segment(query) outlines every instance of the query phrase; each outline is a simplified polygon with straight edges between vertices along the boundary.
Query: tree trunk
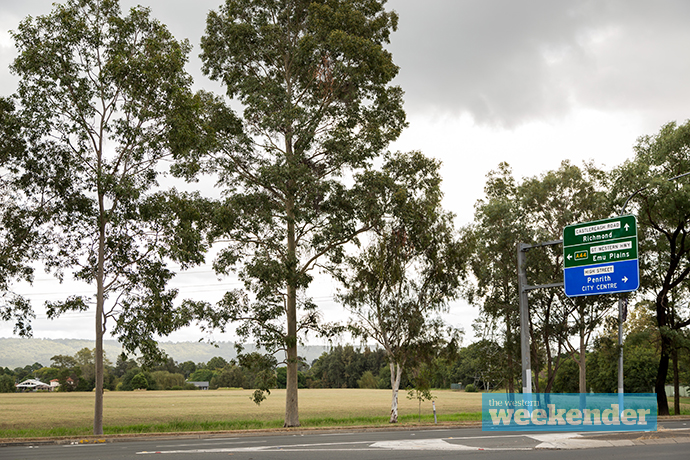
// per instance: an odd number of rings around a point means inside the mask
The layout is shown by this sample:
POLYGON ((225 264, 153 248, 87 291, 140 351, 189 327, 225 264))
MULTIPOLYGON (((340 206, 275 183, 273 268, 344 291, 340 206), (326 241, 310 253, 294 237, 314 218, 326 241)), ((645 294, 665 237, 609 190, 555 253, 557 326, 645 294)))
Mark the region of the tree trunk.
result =
MULTIPOLYGON (((531 356, 531 364, 532 368, 533 376, 532 384, 536 393, 540 393, 539 374, 539 369, 541 368, 541 364, 536 350, 536 343, 535 336, 532 323, 530 318, 529 326, 530 324, 530 339, 529 352, 531 356)), ((532 389, 530 387, 530 392, 532 389)), ((524 381, 523 384, 524 387, 524 381)))
POLYGON ((402 372, 402 365, 397 364, 391 359, 390 365, 391 375, 392 397, 391 413, 389 423, 398 423, 398 393, 401 380, 402 372))
POLYGON ((660 358, 657 376, 655 384, 655 391, 657 396, 658 416, 666 416, 670 415, 665 389, 665 384, 668 372, 669 364, 669 355, 671 351, 671 342, 665 332, 665 326, 667 326, 666 308, 668 304, 668 299, 664 291, 657 295, 656 301, 657 319, 657 323, 659 328, 661 339, 661 343, 660 358))
POLYGON ((286 405, 284 427, 296 427, 300 426, 298 411, 298 386, 297 363, 298 359, 297 352, 296 321, 296 301, 294 289, 288 287, 288 313, 287 362, 286 401, 286 405))
POLYGON ((669 349, 670 347, 668 343, 669 341, 662 332, 661 345, 661 354, 656 382, 655 383, 655 390, 657 397, 658 415, 670 415, 669 407, 665 390, 665 384, 669 366, 669 349))
POLYGON ((288 200, 286 209, 287 219, 287 247, 288 269, 287 292, 287 335, 286 339, 287 361, 286 404, 284 427, 300 427, 298 411, 298 383, 297 366, 298 362, 297 347, 297 315, 296 310, 297 298, 297 276, 295 226, 295 215, 294 204, 293 200, 288 200))
POLYGON ((94 435, 103 435, 103 404, 104 390, 103 386, 104 382, 103 339, 104 331, 104 302, 105 298, 104 289, 104 279, 105 275, 104 271, 105 253, 105 224, 101 221, 99 232, 98 260, 97 275, 97 293, 95 331, 96 337, 94 363, 95 367, 95 394, 94 417, 93 431, 94 435))
POLYGON ((515 393, 514 382, 513 378, 514 374, 514 364, 512 343, 513 341, 513 336, 511 324, 511 316, 509 312, 506 316, 506 346, 507 356, 508 372, 507 387, 508 393, 515 393))

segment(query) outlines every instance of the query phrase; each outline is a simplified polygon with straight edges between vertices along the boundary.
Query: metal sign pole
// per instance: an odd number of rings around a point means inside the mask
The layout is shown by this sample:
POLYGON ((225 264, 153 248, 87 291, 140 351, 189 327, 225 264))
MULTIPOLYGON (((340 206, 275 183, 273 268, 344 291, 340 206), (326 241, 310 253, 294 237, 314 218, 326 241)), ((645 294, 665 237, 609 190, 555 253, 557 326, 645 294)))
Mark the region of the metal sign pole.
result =
POLYGON ((526 253, 529 249, 547 246, 562 244, 564 240, 557 240, 533 245, 522 243, 518 243, 517 250, 518 276, 519 305, 520 309, 521 350, 522 366, 522 376, 523 394, 532 394, 532 379, 530 347, 529 330, 529 320, 528 291, 536 289, 559 287, 564 287, 563 282, 534 286, 527 285, 526 270, 526 253))
POLYGON ((530 246, 523 243, 518 243, 518 278, 519 300, 520 316, 521 344, 522 374, 522 380, 523 394, 532 393, 531 374, 531 363, 529 333, 529 321, 528 298, 526 278, 525 264, 526 252, 530 246))

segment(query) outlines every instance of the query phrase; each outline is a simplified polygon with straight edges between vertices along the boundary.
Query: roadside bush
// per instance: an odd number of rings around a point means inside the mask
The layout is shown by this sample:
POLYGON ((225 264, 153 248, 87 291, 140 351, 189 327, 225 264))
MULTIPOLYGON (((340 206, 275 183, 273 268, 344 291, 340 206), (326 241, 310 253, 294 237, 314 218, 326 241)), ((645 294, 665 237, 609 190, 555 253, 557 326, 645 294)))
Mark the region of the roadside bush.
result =
POLYGON ((474 384, 467 384, 465 388, 465 392, 472 393, 477 392, 477 389, 474 384))

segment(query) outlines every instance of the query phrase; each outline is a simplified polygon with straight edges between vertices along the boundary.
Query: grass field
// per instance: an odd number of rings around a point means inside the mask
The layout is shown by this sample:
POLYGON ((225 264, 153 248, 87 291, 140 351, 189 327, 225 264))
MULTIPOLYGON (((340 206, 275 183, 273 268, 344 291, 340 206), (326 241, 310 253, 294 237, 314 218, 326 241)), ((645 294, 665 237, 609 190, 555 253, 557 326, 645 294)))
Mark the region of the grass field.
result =
MULTIPOLYGON (((104 400, 104 434, 155 432, 276 428, 283 426, 285 390, 272 390, 271 395, 259 407, 250 401, 251 390, 214 390, 200 391, 106 392, 104 400)), ((92 393, 76 393, 32 393, 0 394, 0 438, 51 436, 74 436, 87 435, 92 432, 94 397, 92 393)), ((306 389, 299 392, 300 421, 303 427, 358 425, 387 425, 390 408, 391 390, 336 389, 306 389)), ((438 390, 433 392, 439 421, 458 421, 481 420, 481 394, 438 390)), ((418 402, 406 399, 406 392, 400 391, 399 396, 400 423, 418 423, 418 402)), ((425 401, 422 405, 422 423, 433 423, 432 402, 425 401)))
MULTIPOLYGON (((283 426, 285 390, 272 390, 270 397, 259 406, 250 401, 251 390, 214 390, 200 391, 106 392, 104 402, 104 434, 203 431, 219 431, 245 429, 279 428, 283 426)), ((76 393, 28 393, 0 394, 0 438, 72 436, 89 436, 92 432, 94 394, 76 393)), ((300 421, 303 427, 350 426, 387 426, 390 408, 391 390, 338 389, 306 389, 299 392, 300 421)), ((436 407, 439 422, 481 421, 481 393, 469 393, 435 389, 436 407)), ((401 424, 418 424, 418 401, 406 399, 406 391, 399 394, 399 420, 401 424)), ((427 401, 422 404, 422 424, 433 424, 432 404, 427 401)), ((683 415, 690 415, 690 398, 681 398, 681 407, 683 415)))

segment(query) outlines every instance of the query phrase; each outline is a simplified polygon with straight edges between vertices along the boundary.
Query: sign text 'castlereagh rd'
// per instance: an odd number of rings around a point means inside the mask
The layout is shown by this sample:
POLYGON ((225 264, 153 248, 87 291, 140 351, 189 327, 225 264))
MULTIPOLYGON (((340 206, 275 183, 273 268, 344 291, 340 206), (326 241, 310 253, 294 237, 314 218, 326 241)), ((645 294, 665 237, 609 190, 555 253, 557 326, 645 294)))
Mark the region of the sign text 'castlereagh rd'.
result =
POLYGON ((639 276, 637 238, 637 224, 635 216, 629 215, 604 220, 577 224, 565 227, 563 238, 564 260, 564 283, 566 295, 570 297, 603 294, 608 294, 635 291, 639 286, 639 276))

